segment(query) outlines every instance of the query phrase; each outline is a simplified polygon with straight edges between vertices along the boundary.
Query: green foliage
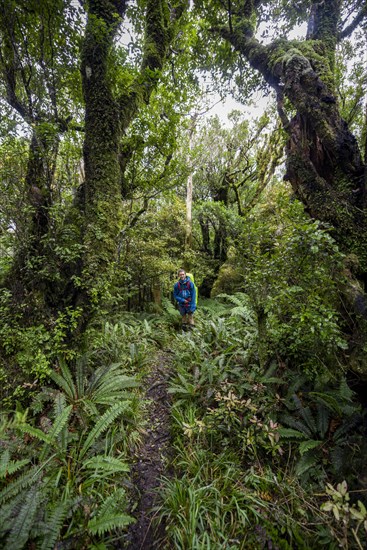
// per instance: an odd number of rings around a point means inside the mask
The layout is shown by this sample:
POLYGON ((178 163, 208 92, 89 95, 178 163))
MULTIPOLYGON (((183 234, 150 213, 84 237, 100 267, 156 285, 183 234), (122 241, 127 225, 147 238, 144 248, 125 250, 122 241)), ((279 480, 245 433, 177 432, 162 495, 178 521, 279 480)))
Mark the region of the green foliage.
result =
POLYGON ((42 413, 27 421, 20 416, 12 422, 4 423, 2 437, 4 442, 1 464, 4 479, 0 496, 2 522, 0 536, 3 543, 10 548, 21 548, 33 543, 42 548, 53 548, 56 542, 61 540, 70 541, 77 535, 79 548, 87 541, 108 540, 109 535, 127 526, 133 519, 124 512, 126 505, 126 498, 122 483, 129 469, 124 455, 118 449, 118 432, 125 422, 132 423, 134 396, 126 390, 136 386, 136 381, 126 375, 120 364, 101 367, 87 376, 88 366, 83 360, 79 362, 74 376, 65 362, 61 362, 60 371, 51 374, 58 388, 46 387, 35 399, 33 409, 42 413), (23 439, 29 443, 22 452, 29 457, 18 459, 23 439), (29 470, 25 470, 31 459, 33 464, 29 470), (49 401, 53 407, 44 407, 49 401))
MULTIPOLYGON (((259 365, 256 353, 257 341, 257 319, 249 296, 238 293, 232 296, 222 296, 221 301, 207 302, 198 310, 196 331, 176 337, 176 376, 168 388, 174 399, 173 411, 173 431, 176 456, 174 460, 175 477, 165 481, 162 497, 161 513, 166 522, 168 539, 167 546, 198 548, 206 547, 261 548, 273 545, 282 548, 316 549, 323 545, 335 550, 343 536, 342 521, 337 526, 319 509, 322 502, 320 495, 325 483, 335 483, 341 474, 347 476, 350 484, 358 490, 365 452, 363 437, 363 416, 354 395, 343 378, 336 384, 323 386, 323 373, 316 379, 298 371, 294 365, 288 368, 280 359, 273 361, 266 371, 259 365)), ((351 524, 347 529, 349 542, 353 533, 351 524)), ((356 507, 356 515, 363 509, 356 507)))
POLYGON ((344 379, 342 379, 339 387, 333 389, 327 388, 322 391, 311 391, 304 394, 300 397, 294 393, 291 401, 288 397, 285 404, 290 412, 280 414, 280 422, 289 428, 280 428, 279 433, 281 440, 293 441, 297 443, 300 457, 296 467, 297 474, 307 481, 314 479, 319 481, 325 478, 327 474, 336 479, 340 476, 348 475, 350 479, 357 475, 360 468, 364 446, 363 437, 363 418, 361 407, 355 403, 353 393, 348 387, 344 379))
POLYGON ((246 302, 251 308, 257 319, 258 349, 263 361, 270 361, 275 354, 289 358, 311 376, 324 372, 326 378, 334 373, 343 349, 348 345, 342 330, 342 322, 338 312, 339 302, 339 289, 342 284, 342 264, 343 258, 329 234, 316 222, 311 220, 304 214, 302 205, 290 197, 287 188, 282 189, 270 191, 266 204, 262 205, 247 218, 244 231, 238 241, 238 245, 229 258, 228 264, 242 274, 242 288, 246 294, 246 302))

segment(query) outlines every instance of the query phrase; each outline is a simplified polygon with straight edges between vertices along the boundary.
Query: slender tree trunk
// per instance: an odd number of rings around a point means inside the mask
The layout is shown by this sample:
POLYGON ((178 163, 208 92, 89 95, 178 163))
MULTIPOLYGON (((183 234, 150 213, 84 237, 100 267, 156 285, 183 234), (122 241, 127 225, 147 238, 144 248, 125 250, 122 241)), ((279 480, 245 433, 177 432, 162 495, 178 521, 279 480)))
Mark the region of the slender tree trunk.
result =
POLYGON ((186 199, 186 224, 185 247, 186 252, 192 250, 192 214, 193 192, 193 167, 192 162, 193 138, 195 132, 196 126, 197 115, 196 114, 191 117, 191 122, 189 130, 189 143, 188 150, 187 161, 189 168, 189 174, 187 178, 186 199))

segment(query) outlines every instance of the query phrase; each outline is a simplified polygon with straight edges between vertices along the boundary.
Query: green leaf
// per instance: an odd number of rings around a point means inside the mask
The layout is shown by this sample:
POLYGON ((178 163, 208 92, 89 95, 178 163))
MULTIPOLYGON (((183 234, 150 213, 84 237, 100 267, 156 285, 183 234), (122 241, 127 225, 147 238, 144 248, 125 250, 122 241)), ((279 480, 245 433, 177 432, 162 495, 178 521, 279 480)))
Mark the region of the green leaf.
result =
POLYGON ((128 405, 125 401, 121 403, 117 403, 108 409, 102 416, 98 421, 93 428, 89 433, 80 452, 79 458, 81 459, 85 455, 88 450, 95 442, 102 433, 107 430, 109 426, 113 423, 115 419, 128 409, 128 405))
POLYGON ((320 446, 323 442, 319 440, 308 440, 310 441, 305 441, 300 443, 299 448, 300 454, 303 455, 308 451, 315 448, 320 446))
POLYGON ((101 455, 97 455, 86 460, 83 464, 82 468, 92 470, 101 470, 104 472, 112 473, 125 472, 129 472, 129 465, 117 458, 108 456, 101 455))
POLYGON ((292 439, 303 439, 305 438, 305 434, 297 430, 290 428, 286 428, 280 427, 282 428, 279 428, 278 432, 281 437, 292 439))
POLYGON ((26 459, 14 461, 9 460, 9 452, 7 451, 2 455, 1 459, 0 470, 0 478, 4 478, 14 473, 30 462, 30 460, 26 459), (7 459, 8 460, 4 460, 4 455, 6 455, 7 459))
POLYGON ((89 532, 93 535, 102 535, 107 532, 111 531, 115 529, 119 529, 124 528, 135 521, 133 517, 123 514, 108 514, 101 517, 95 517, 91 519, 88 523, 88 528, 89 532))

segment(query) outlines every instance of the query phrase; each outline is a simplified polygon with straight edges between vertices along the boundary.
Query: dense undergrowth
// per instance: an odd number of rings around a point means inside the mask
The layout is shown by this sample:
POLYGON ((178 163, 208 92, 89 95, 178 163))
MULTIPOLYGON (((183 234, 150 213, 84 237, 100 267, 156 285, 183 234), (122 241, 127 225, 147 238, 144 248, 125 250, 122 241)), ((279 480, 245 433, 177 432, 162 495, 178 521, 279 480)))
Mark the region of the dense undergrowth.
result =
MULTIPOLYGON (((129 479, 129 462, 132 449, 139 445, 144 424, 144 404, 139 387, 139 381, 146 371, 148 357, 156 346, 151 324, 131 316, 113 323, 105 323, 102 330, 96 329, 90 333, 90 352, 68 363, 63 357, 54 363, 54 369, 44 382, 29 389, 29 400, 17 401, 15 412, 10 411, 2 416, 0 428, 1 450, 0 477, 0 539, 2 547, 17 550, 30 547, 54 549, 58 542, 64 548, 108 548, 121 539, 127 527, 134 519, 127 510, 132 507, 128 497, 129 479)), ((159 330, 155 330, 155 338, 159 338, 159 330)))
MULTIPOLYGON (((173 397, 172 419, 174 476, 165 478, 157 518, 166 525, 166 548, 190 549, 335 548, 364 548, 367 525, 365 490, 365 413, 343 375, 322 362, 309 369, 314 350, 305 358, 305 349, 291 360, 272 351, 277 348, 274 336, 265 359, 259 357, 259 329, 257 316, 247 294, 236 294, 202 302, 196 316, 196 329, 190 333, 179 333, 179 314, 168 300, 162 315, 142 316, 126 315, 89 330, 89 353, 69 361, 60 356, 46 380, 29 388, 28 399, 7 398, 8 411, 1 419, 0 541, 7 548, 54 548, 56 544, 74 549, 123 547, 128 526, 134 519, 130 474, 132 455, 139 450, 146 421, 140 382, 158 348, 173 353, 175 372, 169 390, 173 397)), ((328 342, 332 358, 332 330, 328 342)))
POLYGON ((174 395, 173 419, 175 453, 175 478, 166 480, 161 513, 167 522, 168 548, 212 549, 313 548, 363 548, 366 540, 367 521, 364 479, 366 447, 364 413, 344 377, 324 372, 312 377, 296 365, 283 362, 279 357, 269 358, 266 370, 259 366, 256 323, 246 305, 245 295, 241 305, 202 307, 196 332, 178 338, 176 350, 176 374, 169 391, 174 395))

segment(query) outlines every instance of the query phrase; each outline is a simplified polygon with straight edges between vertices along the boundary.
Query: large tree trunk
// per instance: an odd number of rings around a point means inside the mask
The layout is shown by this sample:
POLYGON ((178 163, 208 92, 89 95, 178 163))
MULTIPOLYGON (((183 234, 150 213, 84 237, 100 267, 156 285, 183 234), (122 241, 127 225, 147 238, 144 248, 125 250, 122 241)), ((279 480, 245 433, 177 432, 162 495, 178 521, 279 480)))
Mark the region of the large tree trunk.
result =
POLYGON ((290 182, 295 192, 312 216, 332 226, 332 234, 346 254, 354 253, 358 259, 357 276, 362 283, 367 284, 367 234, 365 166, 356 140, 340 114, 334 88, 334 60, 339 12, 339 0, 331 0, 327 2, 315 2, 311 11, 312 24, 310 24, 307 40, 298 42, 279 39, 267 46, 260 44, 249 30, 249 25, 217 29, 249 62, 277 92, 279 113, 288 136, 286 177, 290 182), (289 121, 283 106, 283 98, 287 98, 297 113, 289 121))
POLYGON ((174 35, 177 21, 186 7, 186 2, 181 0, 175 10, 171 13, 166 0, 147 0, 145 18, 145 33, 140 71, 134 79, 129 79, 120 95, 113 93, 113 84, 109 70, 110 56, 114 38, 127 4, 127 0, 90 0, 88 18, 82 52, 82 74, 85 103, 85 131, 84 154, 85 180, 78 204, 84 218, 83 228, 84 232, 83 238, 84 252, 77 277, 78 285, 74 287, 73 304, 81 308, 82 313, 79 330, 83 330, 108 290, 117 256, 118 241, 120 236, 122 215, 121 184, 123 176, 120 169, 125 169, 132 152, 121 146, 122 137, 142 105, 147 104, 158 81, 174 35))

